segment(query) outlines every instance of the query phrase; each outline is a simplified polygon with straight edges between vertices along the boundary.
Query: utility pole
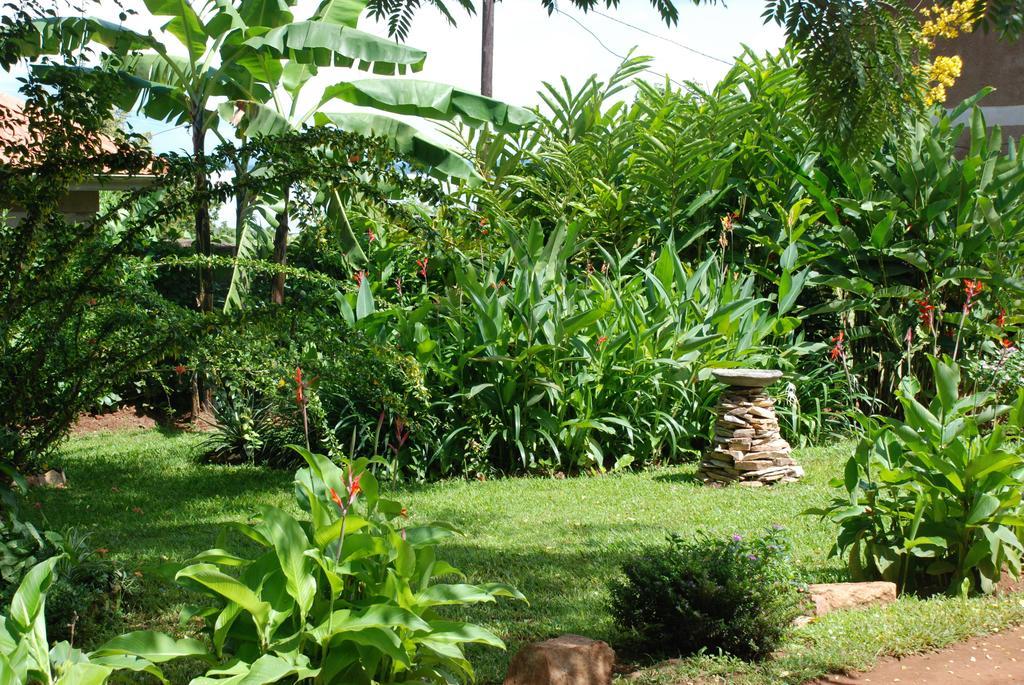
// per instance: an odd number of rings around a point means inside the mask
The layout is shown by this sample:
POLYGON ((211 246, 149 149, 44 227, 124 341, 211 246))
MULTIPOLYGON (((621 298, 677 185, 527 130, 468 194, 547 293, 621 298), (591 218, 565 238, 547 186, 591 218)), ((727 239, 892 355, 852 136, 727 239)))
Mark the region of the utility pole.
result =
POLYGON ((481 58, 481 86, 480 91, 482 95, 489 97, 493 96, 493 62, 494 40, 494 0, 482 0, 482 35, 481 58))

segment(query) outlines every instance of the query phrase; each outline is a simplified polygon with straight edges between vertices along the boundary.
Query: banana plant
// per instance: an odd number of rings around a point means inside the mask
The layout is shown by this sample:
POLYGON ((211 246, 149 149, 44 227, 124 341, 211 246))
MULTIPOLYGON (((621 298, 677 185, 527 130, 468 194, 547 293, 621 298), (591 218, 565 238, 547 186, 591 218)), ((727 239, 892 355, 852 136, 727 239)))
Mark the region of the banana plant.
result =
POLYGON ((55 569, 62 557, 58 555, 36 564, 24 576, 6 614, 0 617, 0 685, 20 685, 28 682, 44 685, 102 685, 116 671, 130 671, 150 674, 166 685, 168 681, 157 665, 178 658, 206 658, 207 650, 201 642, 190 639, 176 640, 159 632, 139 631, 116 637, 89 654, 74 648, 66 641, 58 643, 51 648, 47 640, 45 613, 46 593, 55 580, 55 569))
MULTIPOLYGON (((262 0, 210 0, 197 11, 191 3, 178 0, 145 0, 146 8, 155 16, 169 18, 162 28, 185 54, 177 54, 171 42, 100 19, 75 17, 50 17, 32 22, 35 29, 18 48, 27 59, 93 45, 104 47, 101 67, 72 67, 84 71, 100 68, 119 74, 122 91, 120 106, 128 111, 137 105, 142 113, 157 120, 190 125, 197 197, 195 235, 198 254, 209 258, 211 250, 208 180, 204 165, 207 134, 211 133, 224 140, 217 108, 212 105, 216 99, 265 103, 275 96, 269 85, 322 66, 356 66, 382 74, 422 69, 425 53, 355 29, 363 3, 351 0, 323 0, 306 20, 296 21, 291 11, 292 4, 262 0)), ((204 311, 212 309, 212 268, 201 265, 198 303, 204 311)), ((44 75, 53 65, 35 65, 35 70, 44 75)), ((236 172, 246 173, 245 160, 237 160, 236 172)))
MULTIPOLYGON (((262 82, 274 95, 268 99, 238 98, 221 106, 222 115, 236 123, 238 137, 271 136, 299 130, 308 125, 332 126, 366 136, 383 138, 394 150, 438 177, 476 184, 483 180, 469 160, 424 135, 414 125, 376 112, 384 112, 442 121, 457 121, 476 128, 488 127, 501 132, 515 131, 532 123, 536 117, 530 111, 443 84, 406 78, 387 78, 338 80, 323 90, 321 97, 310 106, 299 105, 303 89, 318 75, 327 76, 316 63, 295 62, 295 50, 273 33, 250 40, 249 45, 258 50, 268 49, 281 60, 288 60, 281 72, 261 75, 262 82), (339 101, 378 111, 330 112, 327 106, 339 101)), ((363 263, 365 256, 351 229, 345 208, 347 203, 335 187, 322 189, 326 215, 342 238, 346 251, 355 264, 363 263)), ((289 189, 283 187, 277 200, 281 209, 277 212, 274 245, 274 261, 283 264, 286 259, 289 229, 288 212, 289 189)), ((284 272, 275 275, 271 298, 276 303, 283 301, 284 272)))

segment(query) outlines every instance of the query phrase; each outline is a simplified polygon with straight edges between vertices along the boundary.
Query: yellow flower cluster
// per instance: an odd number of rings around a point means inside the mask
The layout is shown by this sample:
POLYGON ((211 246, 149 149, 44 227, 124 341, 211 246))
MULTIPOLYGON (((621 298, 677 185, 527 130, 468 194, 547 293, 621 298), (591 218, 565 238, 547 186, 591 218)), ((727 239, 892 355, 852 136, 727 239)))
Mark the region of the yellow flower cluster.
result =
POLYGON ((946 102, 946 88, 952 86, 961 74, 963 64, 960 56, 935 56, 929 74, 929 78, 934 84, 926 95, 925 100, 928 105, 946 102))
POLYGON ((939 38, 953 39, 959 36, 961 32, 970 32, 973 28, 973 15, 979 0, 956 0, 948 7, 937 4, 921 9, 922 13, 926 18, 922 24, 921 33, 922 37, 928 40, 939 38))
MULTIPOLYGON (((956 0, 949 6, 934 4, 921 10, 924 17, 918 39, 929 49, 935 49, 935 38, 955 39, 961 34, 973 31, 973 20, 980 0, 956 0)), ((962 72, 963 63, 959 56, 936 56, 930 66, 928 73, 929 88, 924 101, 929 105, 943 103, 947 96, 947 89, 953 85, 962 72)))

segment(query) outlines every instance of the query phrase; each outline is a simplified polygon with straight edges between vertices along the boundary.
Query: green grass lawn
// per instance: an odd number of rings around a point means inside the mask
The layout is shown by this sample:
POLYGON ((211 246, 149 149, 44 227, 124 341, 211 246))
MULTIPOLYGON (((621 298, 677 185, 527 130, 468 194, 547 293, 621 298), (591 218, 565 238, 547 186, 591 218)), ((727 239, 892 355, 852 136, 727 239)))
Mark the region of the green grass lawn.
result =
MULTIPOLYGON (((851 448, 849 443, 796 452, 808 475, 804 481, 774 488, 708 489, 695 482, 693 465, 638 473, 560 480, 535 478, 445 482, 397 491, 415 521, 441 520, 456 525, 464 535, 442 546, 442 554, 475 581, 501 581, 515 584, 530 600, 529 606, 514 601, 474 607, 467 615, 503 636, 512 654, 522 643, 572 632, 615 642, 616 634, 606 607, 606 582, 633 549, 662 541, 670 531, 687 535, 702 530, 719 535, 756 533, 778 522, 788 529, 798 563, 809 583, 843 579, 842 563, 826 557, 834 538, 834 525, 799 513, 832 497, 828 480, 839 472, 851 448)), ((258 468, 197 465, 194 458, 199 436, 140 431, 75 438, 67 444, 60 461, 71 483, 67 490, 33 491, 48 525, 60 529, 71 525, 91 531, 92 545, 109 549, 110 559, 144 574, 144 594, 123 628, 152 627, 173 631, 185 595, 145 569, 169 560, 182 560, 215 544, 220 523, 248 518, 261 503, 292 509, 291 473, 258 468)), ((710 682, 764 683, 799 682, 837 669, 869 667, 879 655, 917 652, 1024 621, 1024 602, 1012 595, 1004 598, 903 600, 885 609, 833 614, 796 631, 778 658, 757 666, 713 656, 685 659, 643 675, 644 682, 681 682, 702 676, 710 682)), ((501 682, 509 656, 494 650, 472 652, 481 683, 501 682)))

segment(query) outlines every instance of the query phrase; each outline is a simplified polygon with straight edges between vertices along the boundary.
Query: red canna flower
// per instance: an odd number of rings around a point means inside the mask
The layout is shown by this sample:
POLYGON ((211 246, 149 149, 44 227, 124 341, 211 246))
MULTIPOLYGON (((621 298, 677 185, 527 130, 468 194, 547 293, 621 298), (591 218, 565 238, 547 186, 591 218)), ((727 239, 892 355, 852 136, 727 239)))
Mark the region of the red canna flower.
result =
POLYGON ((349 505, 353 502, 357 496, 361 491, 360 479, 362 474, 359 474, 353 479, 351 481, 348 488, 349 496, 349 505))
POLYGON ((1004 338, 1001 342, 1002 342, 1002 347, 1005 349, 1009 349, 1013 347, 1013 341, 1008 338, 1004 338))
POLYGON ((299 406, 304 406, 305 402, 303 374, 301 367, 297 367, 295 372, 296 392, 296 401, 299 406))
POLYGON ((966 297, 963 309, 964 313, 965 314, 969 313, 972 307, 972 300, 982 292, 983 288, 983 283, 979 278, 978 280, 964 279, 963 282, 966 297))
POLYGON ((597 345, 599 346, 607 342, 608 338, 607 337, 602 335, 597 338, 597 345))
POLYGON ((1006 323, 1006 313, 1005 309, 1001 309, 997 317, 996 323, 1000 328, 1004 328, 1006 323))
POLYGON ((935 306, 930 304, 927 300, 923 299, 917 301, 921 323, 928 331, 932 331, 934 327, 934 314, 935 306))
POLYGON ((353 273, 353 278, 357 284, 357 285, 361 286, 363 282, 367 275, 365 270, 360 270, 353 273))
POLYGON ((181 364, 177 364, 174 368, 175 373, 180 376, 186 373, 188 369, 187 367, 181 364))
POLYGON ((416 265, 420 267, 419 274, 422 278, 427 279, 427 267, 429 259, 427 257, 423 257, 423 258, 416 260, 416 265))
POLYGON ((329 488, 330 495, 333 502, 338 506, 340 510, 345 511, 345 506, 343 502, 337 492, 334 488, 329 488))
POLYGON ((840 330, 837 335, 831 338, 831 340, 834 344, 830 352, 830 358, 832 361, 845 356, 843 345, 845 335, 844 331, 840 330))
POLYGON ((368 242, 372 242, 376 240, 376 236, 375 233, 372 228, 368 228, 367 235, 368 233, 368 242))

